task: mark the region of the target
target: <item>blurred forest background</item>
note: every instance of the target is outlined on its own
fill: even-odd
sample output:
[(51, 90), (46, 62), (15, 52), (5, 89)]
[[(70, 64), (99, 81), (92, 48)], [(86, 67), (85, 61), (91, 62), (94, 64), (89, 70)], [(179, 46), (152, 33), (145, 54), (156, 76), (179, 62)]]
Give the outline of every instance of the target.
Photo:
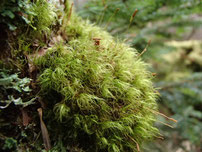
[[(76, 0), (75, 3), (77, 11), (84, 19), (88, 19), (92, 22), (106, 30), (119, 39), (123, 39), (127, 43), (139, 51), (146, 62), (151, 64), (150, 69), (155, 74), (155, 86), (159, 89), (160, 97), (158, 102), (160, 112), (161, 112), (178, 120), (178, 124), (171, 124), (174, 128), (169, 127), (158, 123), (156, 124), (164, 136), (164, 140), (156, 140), (154, 144), (146, 144), (144, 151), (153, 152), (202, 152), (202, 66), (202, 0), (141, 0), (143, 1), (134, 0)], [(158, 118), (162, 121), (166, 122), (168, 121)]]

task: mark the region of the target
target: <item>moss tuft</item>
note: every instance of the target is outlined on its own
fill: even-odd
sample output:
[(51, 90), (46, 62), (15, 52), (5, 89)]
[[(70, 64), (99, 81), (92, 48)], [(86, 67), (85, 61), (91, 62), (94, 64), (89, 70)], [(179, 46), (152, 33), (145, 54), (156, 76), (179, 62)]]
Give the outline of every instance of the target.
[[(110, 151), (114, 152), (125, 151), (137, 151), (137, 146), (144, 141), (152, 138), (159, 131), (152, 125), (155, 121), (155, 117), (148, 109), (157, 110), (156, 99), (156, 95), (151, 80), (152, 76), (146, 69), (145, 63), (140, 60), (137, 55), (137, 51), (118, 41), (117, 43), (108, 33), (84, 20), (73, 14), (70, 21), (62, 26), (68, 38), (67, 42), (55, 44), (45, 55), (35, 59), (35, 64), (40, 71), (39, 83), (41, 87), (41, 95), (47, 100), (49, 105), (52, 105), (57, 119), (57, 123), (65, 124), (61, 129), (68, 140), (66, 141), (73, 141), (79, 145), (79, 147), (87, 151)], [(61, 97), (55, 99), (54, 102), (49, 97), (53, 92)], [(96, 45), (93, 38), (100, 38), (100, 45)]]

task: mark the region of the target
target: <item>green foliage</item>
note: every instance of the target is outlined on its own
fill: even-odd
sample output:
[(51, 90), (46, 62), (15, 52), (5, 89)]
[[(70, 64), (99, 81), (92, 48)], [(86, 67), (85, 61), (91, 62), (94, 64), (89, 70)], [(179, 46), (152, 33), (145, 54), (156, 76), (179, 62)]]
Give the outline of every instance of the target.
[(201, 110), (202, 100), (200, 92), (201, 92), (202, 88), (201, 89), (202, 78), (202, 74), (200, 73), (196, 73), (184, 80), (183, 79), (181, 83), (179, 82), (173, 83), (173, 84), (168, 82), (167, 81), (168, 85), (166, 88), (166, 84), (161, 84), (161, 86), (165, 86), (166, 89), (161, 91), (162, 97), (163, 102), (175, 113), (174, 117), (179, 120), (178, 126), (177, 129), (180, 134), (181, 138), (188, 139), (192, 142), (196, 144), (200, 144), (202, 136), (201, 131), (202, 126), (201, 124), (202, 114)]
[(2, 23), (6, 24), (9, 28), (11, 30), (16, 30), (17, 26), (19, 26), (19, 23), (24, 23), (22, 22), (29, 24), (30, 21), (26, 19), (28, 18), (24, 17), (30, 13), (31, 12), (27, 12), (26, 9), (27, 8), (30, 6), (30, 3), (28, 3), (28, 0), (1, 0), (0, 9), (0, 23)]
[(0, 92), (0, 105), (1, 103), (0, 109), (3, 109), (7, 107), (12, 103), (13, 103), (16, 105), (20, 105), (24, 107), (28, 106), (29, 105), (34, 103), (32, 102), (36, 99), (34, 98), (28, 101), (24, 102), (22, 101), (22, 97), (26, 96), (24, 95), (30, 95), (28, 94), (32, 91), (31, 90), (29, 87), (29, 86), (31, 79), (27, 78), (22, 78), (22, 79), (18, 77), (18, 74), (12, 74), (10, 75), (8, 71), (4, 70), (1, 70), (0, 73), (0, 87), (1, 85)]
[(17, 140), (16, 140), (12, 138), (7, 138), (2, 149), (3, 150), (9, 150), (16, 149), (17, 145)]
[[(191, 141), (193, 144), (198, 145), (200, 144), (202, 136), (201, 131), (200, 131), (202, 127), (201, 123), (202, 115), (201, 109), (202, 101), (201, 93), (202, 75), (200, 71), (201, 67), (201, 60), (196, 60), (201, 57), (197, 55), (200, 50), (201, 43), (194, 41), (186, 42), (178, 42), (172, 43), (177, 49), (175, 52), (169, 53), (163, 56), (164, 61), (159, 68), (167, 69), (167, 71), (161, 72), (161, 81), (156, 84), (163, 89), (159, 92), (161, 92), (162, 98), (161, 98), (163, 105), (165, 105), (170, 109), (171, 113), (174, 113), (174, 117), (179, 121), (176, 130), (180, 136), (182, 141), (187, 140)], [(168, 68), (167, 66), (171, 66)]]
[[(97, 0), (92, 0), (87, 2), (87, 3), (83, 9), (78, 11), (78, 12), (83, 18), (87, 18), (96, 23), (104, 27), (114, 35), (125, 39), (137, 49), (143, 50), (145, 47), (148, 40), (152, 39), (153, 43), (151, 44), (149, 52), (153, 50), (156, 52), (157, 50), (151, 48), (158, 46), (163, 45), (163, 41), (170, 39), (184, 38), (184, 31), (191, 33), (194, 28), (200, 27), (202, 22), (201, 17), (193, 21), (193, 16), (196, 14), (201, 14), (202, 2), (197, 0), (186, 0), (188, 1), (180, 0), (171, 0), (167, 1), (163, 0), (146, 0), (142, 1), (134, 0), (103, 0), (105, 1)], [(136, 9), (139, 10), (130, 24), (131, 17)], [(118, 7), (120, 9), (118, 13), (111, 19), (110, 18)], [(152, 53), (148, 54), (151, 55)]]
[(53, 7), (51, 4), (47, 4), (45, 0), (37, 0), (37, 1), (33, 3), (28, 0), (4, 0), (1, 2), (0, 9), (0, 23), (4, 23), (8, 26), (10, 30), (15, 30), (20, 27), (27, 27), (24, 25), (27, 25), (38, 31), (39, 33), (44, 32), (48, 32), (49, 30), (49, 26), (52, 25), (56, 18), (56, 14), (53, 11)]
[(50, 32), (50, 29), (49, 29), (51, 25), (53, 26), (56, 19), (56, 15), (53, 9), (53, 7), (52, 5), (47, 3), (46, 0), (37, 0), (29, 10), (31, 13), (32, 11), (32, 15), (28, 17), (28, 18), (33, 26), (33, 28), (38, 32), (36, 33), (47, 32), (45, 33)]

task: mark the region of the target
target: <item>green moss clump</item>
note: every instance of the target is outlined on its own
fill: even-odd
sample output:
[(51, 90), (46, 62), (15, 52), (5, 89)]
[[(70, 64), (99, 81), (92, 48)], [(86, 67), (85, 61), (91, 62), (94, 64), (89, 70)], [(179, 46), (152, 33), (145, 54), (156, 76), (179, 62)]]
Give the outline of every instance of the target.
[[(151, 80), (152, 76), (146, 69), (145, 63), (140, 60), (135, 50), (126, 45), (121, 42), (117, 42), (106, 32), (99, 28), (88, 23), (88, 21), (84, 21), (75, 15), (72, 15), (71, 19), (63, 28), (68, 38), (68, 42), (62, 41), (49, 49), (45, 55), (39, 58), (35, 59), (35, 63), (40, 71), (39, 82), (41, 89), (41, 96), (46, 100), (49, 107), (53, 108), (57, 119), (58, 128), (60, 128), (60, 134), (63, 140), (63, 144), (71, 143), (78, 146), (85, 151), (92, 151), (107, 152), (105, 151), (116, 152), (137, 151), (138, 147), (142, 142), (152, 138), (158, 131), (153, 125), (155, 118), (153, 114), (150, 110), (157, 110), (157, 105), (155, 101), (156, 95)], [(100, 45), (96, 45), (92, 38), (100, 38)]]
[(32, 13), (28, 17), (28, 18), (33, 25), (32, 27), (36, 30), (35, 33), (39, 33), (42, 34), (42, 32), (50, 33), (51, 32), (50, 29), (51, 29), (50, 26), (54, 24), (55, 21), (57, 16), (54, 10), (54, 6), (53, 6), (50, 4), (45, 0), (38, 0), (33, 4), (34, 5), (27, 10)]

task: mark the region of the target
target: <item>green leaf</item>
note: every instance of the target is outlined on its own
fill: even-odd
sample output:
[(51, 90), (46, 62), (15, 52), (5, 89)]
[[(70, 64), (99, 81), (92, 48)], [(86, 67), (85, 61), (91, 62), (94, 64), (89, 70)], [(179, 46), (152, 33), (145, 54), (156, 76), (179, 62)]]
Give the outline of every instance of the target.
[(25, 17), (23, 15), (22, 18), (26, 23), (26, 24), (30, 24), (32, 22), (30, 21)]
[(17, 29), (18, 28), (14, 25), (10, 24), (8, 24), (10, 30), (13, 31)]
[(17, 140), (16, 140), (12, 138), (6, 138), (3, 148), (3, 150), (9, 150), (17, 147)]
[(17, 98), (16, 100), (13, 96), (11, 96), (9, 97), (12, 102), (16, 105), (19, 105), (25, 107), (35, 103), (32, 102), (36, 99), (36, 97), (31, 99), (32, 100), (26, 101), (28, 102), (23, 102), (21, 98)]
[(0, 14), (3, 14), (1, 15), (5, 17), (6, 16), (10, 17), (12, 19), (16, 16), (13, 14), (14, 13), (8, 10), (4, 10), (6, 11), (2, 11), (4, 12)]
[(11, 83), (13, 79), (9, 77), (8, 78), (4, 78), (0, 79), (0, 85), (5, 86), (10, 84)]

